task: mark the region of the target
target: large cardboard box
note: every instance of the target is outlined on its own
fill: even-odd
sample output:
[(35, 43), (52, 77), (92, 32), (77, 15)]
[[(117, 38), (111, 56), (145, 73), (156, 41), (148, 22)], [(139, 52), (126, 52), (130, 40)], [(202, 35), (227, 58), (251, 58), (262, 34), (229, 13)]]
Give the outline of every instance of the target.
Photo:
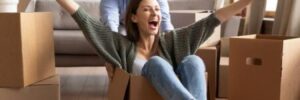
[[(192, 24), (204, 18), (205, 18), (211, 14), (211, 11), (205, 10), (172, 10), (170, 11), (171, 21), (175, 28), (179, 28), (187, 26)], [(213, 33), (201, 46), (202, 47), (208, 47), (217, 45), (219, 43), (221, 36), (221, 25), (217, 26), (219, 27), (216, 27)]]
[(43, 12), (38, 12), (40, 13), (34, 12), (36, 13), (0, 13), (0, 48), (1, 46), (0, 53), (0, 87), (23, 87), (39, 81), (46, 78), (55, 75), (54, 54), (52, 17), (51, 13)]
[(59, 76), (54, 76), (36, 83), (24, 88), (0, 88), (0, 100), (60, 100), (60, 85)]
[(300, 38), (296, 38), (276, 36), (250, 35), (248, 35), (230, 39), (230, 58), (229, 81), (229, 99), (232, 100), (300, 100), (300, 77), (299, 79), (300, 65), (300, 48), (299, 44), (300, 42)]
[[(122, 100), (126, 99), (133, 100), (163, 100), (163, 99), (154, 88), (144, 77), (140, 76), (132, 75), (118, 68), (114, 69), (113, 69), (111, 65), (107, 65), (106, 67), (107, 69), (109, 78), (111, 79), (109, 84), (108, 97), (109, 100)], [(212, 47), (212, 48), (208, 47), (207, 48), (203, 48), (199, 50), (196, 54), (201, 57), (206, 65), (206, 70), (208, 74), (208, 99), (211, 100), (215, 100), (216, 92), (216, 52), (216, 48)]]

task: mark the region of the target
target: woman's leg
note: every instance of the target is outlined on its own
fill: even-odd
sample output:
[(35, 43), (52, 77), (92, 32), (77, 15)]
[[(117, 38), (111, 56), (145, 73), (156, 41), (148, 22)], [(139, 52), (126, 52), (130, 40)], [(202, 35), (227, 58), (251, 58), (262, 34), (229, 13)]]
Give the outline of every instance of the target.
[(145, 64), (142, 70), (142, 74), (145, 78), (151, 82), (154, 87), (165, 100), (195, 100), (194, 98), (188, 91), (181, 83), (175, 73), (172, 66), (166, 61), (163, 59), (157, 56), (154, 56)]
[(204, 63), (201, 58), (195, 55), (191, 55), (184, 58), (181, 63), (176, 70), (176, 72), (178, 75), (178, 76), (182, 83), (189, 92), (198, 100), (207, 100), (207, 94), (205, 74), (205, 67)]

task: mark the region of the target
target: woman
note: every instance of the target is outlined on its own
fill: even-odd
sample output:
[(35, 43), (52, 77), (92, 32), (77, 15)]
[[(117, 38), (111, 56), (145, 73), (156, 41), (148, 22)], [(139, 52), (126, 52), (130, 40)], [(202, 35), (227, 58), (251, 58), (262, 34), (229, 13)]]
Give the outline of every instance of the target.
[(127, 37), (124, 37), (119, 34), (113, 32), (101, 22), (92, 18), (76, 3), (72, 0), (57, 0), (73, 17), (81, 28), (86, 37), (93, 45), (96, 49), (98, 53), (102, 56), (109, 62), (115, 66), (123, 69), (130, 73), (143, 75), (146, 79), (150, 81), (154, 87), (163, 98), (167, 100), (206, 100), (205, 68), (204, 64), (200, 58), (193, 55), (201, 43), (202, 43), (212, 34), (215, 27), (243, 9), (247, 5), (252, 1), (250, 0), (241, 0), (227, 7), (218, 10), (213, 14), (189, 26), (171, 31), (168, 33), (160, 33), (159, 29), (161, 21), (160, 9), (156, 0), (131, 0), (127, 10), (125, 25), (127, 33)]

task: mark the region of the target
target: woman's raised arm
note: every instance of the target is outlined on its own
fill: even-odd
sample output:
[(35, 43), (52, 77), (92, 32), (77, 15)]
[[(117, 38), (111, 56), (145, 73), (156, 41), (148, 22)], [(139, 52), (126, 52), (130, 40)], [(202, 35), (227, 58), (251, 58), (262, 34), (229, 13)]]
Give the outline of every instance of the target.
[(79, 5), (73, 0), (56, 0), (59, 4), (71, 14), (75, 13), (75, 12), (79, 7)]
[(240, 0), (228, 6), (217, 10), (215, 14), (218, 19), (219, 19), (221, 23), (227, 20), (231, 17), (240, 12), (248, 5), (254, 0)]

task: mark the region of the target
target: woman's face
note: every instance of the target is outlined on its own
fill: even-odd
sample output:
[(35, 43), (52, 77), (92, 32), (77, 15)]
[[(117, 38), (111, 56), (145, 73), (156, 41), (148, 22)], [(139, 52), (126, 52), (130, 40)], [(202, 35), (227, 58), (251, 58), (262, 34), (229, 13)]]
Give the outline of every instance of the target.
[(137, 10), (136, 14), (132, 16), (132, 21), (135, 23), (137, 23), (140, 34), (147, 35), (156, 35), (158, 33), (160, 25), (161, 20), (161, 16), (160, 7), (156, 0), (142, 0)]

